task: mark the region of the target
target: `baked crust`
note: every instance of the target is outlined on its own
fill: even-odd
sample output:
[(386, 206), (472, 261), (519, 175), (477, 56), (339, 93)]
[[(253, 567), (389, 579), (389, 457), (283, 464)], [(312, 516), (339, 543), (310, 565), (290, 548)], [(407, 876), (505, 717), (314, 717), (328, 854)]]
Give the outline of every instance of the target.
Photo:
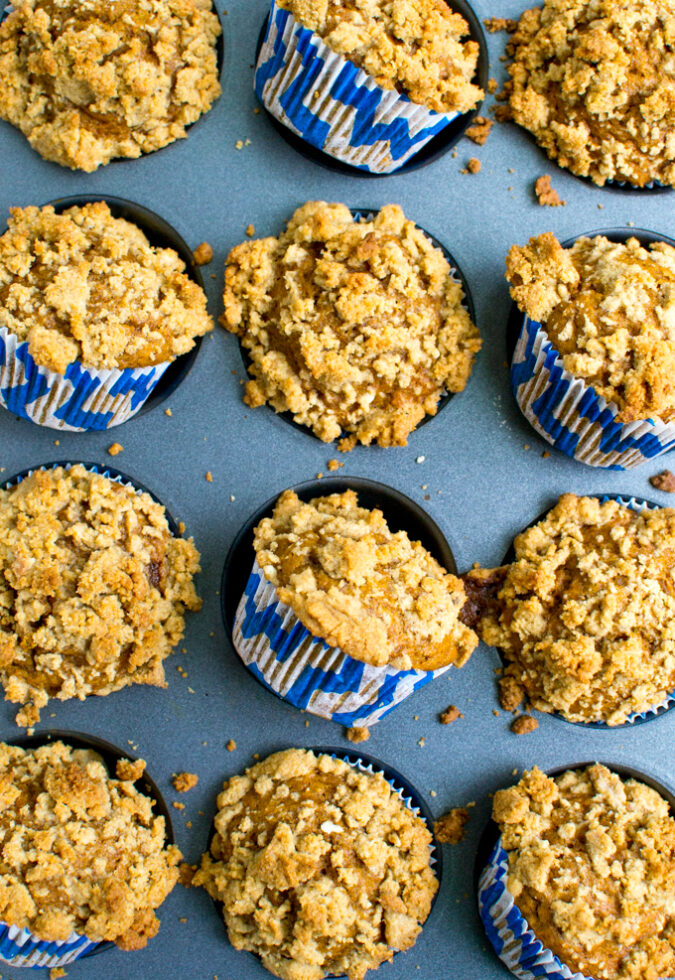
[(531, 238), (527, 246), (512, 246), (506, 259), (507, 278), (511, 284), (511, 293), (519, 308), (534, 320), (543, 324), (567, 371), (586, 382), (620, 410), (616, 420), (623, 422), (656, 417), (666, 422), (675, 418), (675, 248), (662, 241), (643, 248), (635, 237), (616, 244), (603, 236), (578, 239), (571, 248), (564, 249), (551, 232)]
[(263, 519), (254, 531), (254, 546), (259, 565), (268, 581), (275, 585), (279, 600), (290, 606), (309, 631), (358, 660), (377, 666), (390, 665), (398, 670), (433, 670), (452, 663), (462, 667), (479, 641), (476, 635), (458, 619), (466, 598), (463, 583), (444, 569), (419, 542), (410, 541), (405, 531), (391, 532), (381, 511), (359, 507), (357, 494), (351, 490), (303, 503), (293, 491), (287, 490), (278, 498), (272, 517)]
[(552, 779), (536, 768), (526, 772), (516, 786), (495, 793), (492, 815), (502, 831), (502, 843), (509, 855), (508, 888), (536, 936), (572, 970), (600, 980), (664, 980), (675, 975), (675, 820), (669, 814), (669, 805), (658, 792), (633, 779), (622, 779), (598, 763), (583, 770), (570, 770)]
[(442, 393), (463, 391), (482, 341), (463, 304), (462, 286), (450, 276), (450, 268), (441, 251), (394, 205), (385, 206), (372, 221), (356, 221), (345, 205), (311, 201), (295, 212), (281, 237), (242, 242), (229, 253), (226, 269), (223, 326), (238, 335), (251, 360), (245, 402), (253, 408), (268, 402), (277, 412), (290, 411), (296, 422), (309, 426), (320, 439), (329, 442), (348, 432), (339, 448), (375, 442), (382, 447), (406, 445), (408, 435), (426, 415), (434, 415)]
[(8, 229), (0, 238), (0, 325), (29, 343), (29, 352), (37, 364), (63, 374), (73, 360), (95, 369), (139, 368), (171, 361), (193, 348), (195, 338), (213, 329), (203, 290), (185, 274), (185, 264), (173, 249), (152, 247), (141, 229), (124, 219), (113, 217), (106, 203), (97, 202), (56, 214), (52, 206), (11, 208)]
[(199, 554), (192, 541), (171, 536), (163, 507), (148, 495), (79, 466), (35, 472), (13, 488), (0, 491), (0, 678), (7, 700), (29, 706), (17, 714), (18, 724), (33, 725), (50, 697), (62, 700), (109, 694), (133, 683), (166, 686), (162, 663), (183, 636), (185, 611), (201, 608), (192, 580), (199, 567)]
[(631, 712), (641, 712), (660, 703), (675, 687), (675, 509), (667, 508), (637, 512), (615, 501), (565, 494), (545, 518), (515, 538), (515, 561), (509, 565), (496, 602), (490, 601), (475, 628), (484, 641), (502, 650), (508, 662), (500, 686), (508, 709), (515, 709), (526, 695), (531, 705), (543, 712), (560, 712), (567, 720), (579, 722), (603, 721), (610, 725), (622, 724)]
[(577, 175), (590, 177), (599, 186), (610, 180), (626, 181), (640, 187), (655, 181), (675, 185), (675, 28), (671, 4), (662, 0), (545, 0), (543, 5), (524, 12), (506, 50), (514, 57), (509, 67), (511, 78), (506, 88), (512, 119), (531, 132), (550, 158)]
[(215, 42), (222, 30), (209, 0), (65, 0), (20, 0), (0, 28), (0, 116), (19, 128), (42, 157), (68, 167), (91, 172), (116, 157), (138, 157), (187, 136), (186, 127), (208, 110), (219, 94)]
[(221, 903), (231, 945), (257, 953), (268, 970), (284, 980), (318, 980), (329, 975), (346, 975), (351, 980), (362, 980), (368, 970), (392, 959), (394, 952), (413, 946), (428, 915), (438, 884), (430, 863), (431, 835), (424, 822), (407, 808), (382, 775), (361, 771), (338, 759), (299, 749), (291, 749), (275, 754), (226, 782), (216, 804), (215, 835), (191, 883), (205, 887), (213, 899)]
[(443, 0), (352, 0), (347, 4), (339, 0), (280, 0), (280, 6), (291, 11), (302, 24), (317, 33), (331, 49), (347, 58), (373, 77), (381, 88), (403, 92), (412, 101), (440, 113), (455, 111), (462, 113), (470, 111), (484, 96), (483, 90), (473, 82), (480, 48), (474, 40), (461, 41), (469, 34), (469, 26), (459, 13), (453, 12)]
[(152, 813), (152, 800), (140, 793), (132, 783), (143, 771), (144, 763), (118, 762), (116, 779), (110, 776), (99, 756), (91, 750), (74, 749), (60, 741), (34, 749), (24, 749), (0, 743), (0, 918), (3, 923), (27, 929), (45, 941), (65, 941), (74, 930), (94, 941), (110, 940), (127, 950), (143, 948), (160, 927), (154, 910), (164, 901), (178, 879), (177, 865), (182, 855), (174, 845), (165, 846), (165, 821)]

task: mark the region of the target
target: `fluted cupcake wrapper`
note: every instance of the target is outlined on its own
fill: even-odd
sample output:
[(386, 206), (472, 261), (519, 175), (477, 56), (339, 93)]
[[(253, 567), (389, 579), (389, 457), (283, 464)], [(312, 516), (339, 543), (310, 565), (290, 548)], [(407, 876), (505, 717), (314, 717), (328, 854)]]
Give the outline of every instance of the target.
[(135, 415), (141, 408), (171, 363), (167, 361), (150, 367), (100, 370), (86, 367), (76, 361), (67, 366), (66, 373), (60, 374), (37, 364), (30, 353), (28, 341), (22, 341), (5, 327), (0, 327), (0, 405), (17, 415), (53, 429), (73, 431), (105, 430), (123, 423)]
[(26, 929), (0, 923), (0, 961), (16, 967), (43, 968), (53, 968), (70, 964), (79, 958), (94, 951), (100, 944), (74, 932), (64, 941), (47, 941), (39, 938)]
[(564, 368), (562, 359), (541, 325), (523, 315), (523, 322), (512, 360), (511, 371), (512, 388), (520, 409), (533, 427), (546, 441), (567, 455), (589, 465), (619, 470), (630, 469), (667, 452), (675, 447), (675, 424), (649, 419), (623, 423), (617, 421), (618, 407), (604, 398), (582, 380), (575, 377)]
[(396, 670), (389, 666), (377, 667), (359, 661), (311, 634), (303, 625), (290, 607), (279, 601), (275, 587), (267, 581), (256, 560), (237, 609), (233, 631), (234, 646), (247, 668), (272, 691), (294, 706), (346, 726), (372, 726), (412, 693), (449, 669), (449, 665), (433, 671)]
[(318, 149), (348, 164), (373, 173), (387, 174), (396, 170), (458, 116), (459, 112), (438, 113), (413, 102), (396, 91), (382, 89), (373, 77), (327, 46), (321, 38), (273, 0), (267, 28), (256, 66), (254, 85), (257, 96), (271, 114), (290, 130)]

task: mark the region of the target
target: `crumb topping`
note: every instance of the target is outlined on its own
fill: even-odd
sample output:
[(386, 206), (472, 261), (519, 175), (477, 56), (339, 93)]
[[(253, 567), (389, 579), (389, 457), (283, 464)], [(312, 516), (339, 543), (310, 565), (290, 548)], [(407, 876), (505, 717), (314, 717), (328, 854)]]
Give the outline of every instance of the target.
[(482, 89), (473, 83), (480, 48), (474, 40), (461, 41), (469, 34), (468, 23), (442, 0), (351, 0), (347, 5), (341, 0), (280, 0), (280, 5), (291, 12), (302, 24), (317, 33), (332, 50), (342, 55), (372, 76), (380, 87), (404, 93), (412, 101), (440, 113), (456, 111), (463, 113), (472, 109), (484, 96)]
[(356, 220), (345, 205), (311, 202), (296, 210), (282, 236), (241, 243), (229, 253), (226, 270), (223, 326), (239, 336), (251, 362), (245, 400), (252, 408), (268, 402), (277, 412), (290, 411), (296, 422), (306, 425), (323, 441), (332, 441), (345, 432), (352, 434), (339, 447), (348, 450), (357, 442), (387, 446), (406, 445), (408, 435), (426, 415), (435, 415), (442, 393), (463, 391), (481, 341), (463, 303), (463, 292), (441, 251), (394, 205), (385, 206), (372, 220)]
[(181, 772), (176, 774), (172, 778), (172, 783), (176, 791), (182, 793), (187, 792), (193, 788), (198, 784), (199, 778), (197, 774), (186, 772)]
[(508, 48), (513, 60), (509, 66), (510, 80), (507, 84), (510, 111), (515, 122), (529, 130), (551, 158), (577, 175), (590, 177), (599, 186), (610, 180), (626, 181), (641, 187), (655, 180), (675, 185), (675, 28), (671, 4), (662, 0), (544, 0), (543, 6), (524, 11)]
[(173, 249), (152, 247), (141, 229), (124, 219), (113, 217), (106, 203), (97, 202), (56, 214), (52, 206), (11, 208), (8, 229), (0, 238), (0, 325), (29, 343), (29, 352), (38, 364), (62, 374), (73, 360), (95, 369), (138, 368), (173, 360), (193, 347), (195, 338), (213, 329), (203, 290), (185, 274), (183, 261)]
[(476, 627), (484, 642), (500, 648), (509, 662), (500, 685), (509, 698), (509, 708), (517, 707), (525, 692), (532, 706), (546, 712), (558, 711), (570, 721), (603, 721), (611, 725), (622, 724), (631, 712), (640, 712), (660, 703), (675, 686), (675, 509), (667, 508), (637, 512), (615, 501), (565, 494), (544, 519), (515, 538), (515, 560), (507, 569), (496, 606), (491, 604)]
[(357, 494), (351, 490), (303, 503), (293, 491), (287, 490), (278, 498), (272, 517), (263, 519), (254, 531), (254, 546), (260, 568), (276, 588), (279, 599), (290, 606), (308, 630), (357, 659), (376, 666), (390, 665), (398, 670), (410, 669), (433, 670), (452, 663), (462, 667), (479, 641), (475, 633), (458, 620), (466, 596), (459, 578), (445, 571), (419, 542), (411, 541), (405, 531), (391, 532), (381, 511), (359, 507)]
[(45, 941), (65, 941), (74, 930), (94, 941), (110, 940), (126, 951), (143, 948), (160, 927), (155, 911), (176, 884), (181, 853), (175, 846), (165, 846), (165, 818), (153, 815), (152, 800), (135, 789), (133, 772), (118, 771), (116, 779), (109, 775), (100, 757), (92, 750), (74, 749), (60, 741), (34, 749), (24, 749), (0, 743), (0, 917), (4, 923), (27, 929)]
[(18, 0), (14, 10), (0, 26), (0, 116), (20, 129), (40, 156), (70, 168), (91, 172), (116, 157), (134, 158), (187, 136), (186, 127), (197, 120), (220, 94), (215, 43), (222, 30), (209, 0), (66, 0)]
[(434, 822), (434, 833), (437, 839), (441, 843), (447, 843), (453, 845), (460, 843), (464, 839), (465, 831), (465, 826), (469, 819), (470, 814), (468, 809), (464, 807), (458, 807), (450, 810)]
[(658, 792), (633, 779), (623, 780), (604, 766), (597, 763), (582, 770), (569, 770), (552, 779), (536, 768), (525, 773), (517, 785), (494, 794), (493, 817), (502, 831), (502, 843), (509, 856), (508, 887), (524, 917), (539, 939), (571, 969), (598, 980), (664, 980), (675, 975), (675, 823), (667, 802)]
[(0, 678), (7, 701), (30, 706), (17, 716), (19, 724), (34, 724), (49, 698), (82, 699), (91, 694), (105, 695), (134, 683), (166, 686), (162, 662), (183, 636), (185, 610), (199, 610), (201, 603), (194, 590), (193, 576), (199, 569), (199, 555), (192, 541), (172, 537), (163, 507), (148, 495), (79, 466), (36, 472), (14, 487), (0, 491)]
[(550, 175), (546, 174), (541, 176), (536, 179), (534, 188), (537, 201), (540, 206), (547, 206), (552, 207), (563, 206), (567, 203), (561, 199), (557, 191), (552, 187)]
[(318, 980), (329, 975), (345, 975), (351, 980), (362, 980), (368, 970), (392, 959), (393, 953), (413, 946), (428, 915), (438, 884), (430, 863), (431, 834), (422, 819), (412, 813), (382, 775), (365, 772), (329, 756), (291, 748), (275, 754), (227, 782), (219, 796), (215, 836), (192, 882), (203, 886), (216, 901), (223, 903), (223, 914), (232, 946), (257, 953), (268, 970), (284, 980)]
[(675, 248), (661, 241), (643, 248), (635, 237), (616, 244), (603, 236), (578, 239), (571, 248), (563, 249), (551, 232), (532, 238), (526, 246), (513, 246), (506, 259), (507, 275), (515, 302), (530, 318), (543, 324), (553, 345), (561, 355), (565, 369), (595, 388), (599, 394), (619, 407), (618, 422), (656, 417), (668, 422), (675, 417)]

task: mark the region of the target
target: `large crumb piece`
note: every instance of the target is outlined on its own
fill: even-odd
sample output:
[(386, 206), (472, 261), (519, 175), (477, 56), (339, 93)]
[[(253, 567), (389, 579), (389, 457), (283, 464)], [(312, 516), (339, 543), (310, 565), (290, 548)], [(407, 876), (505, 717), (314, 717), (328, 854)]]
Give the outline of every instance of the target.
[(469, 819), (469, 810), (466, 808), (453, 808), (434, 822), (434, 835), (440, 843), (448, 843), (452, 845), (460, 843), (464, 839), (465, 826)]
[(471, 125), (466, 130), (464, 135), (478, 145), (485, 145), (491, 129), (495, 122), (484, 116), (476, 116)]
[(109, 455), (114, 456), (118, 455), (122, 452), (124, 447), (120, 443), (116, 442), (109, 446), (107, 451)]
[(552, 187), (550, 175), (542, 175), (535, 180), (535, 195), (540, 206), (547, 206), (552, 207), (563, 206), (567, 203), (560, 198), (556, 190)]
[(353, 727), (345, 729), (345, 733), (346, 737), (350, 742), (359, 743), (366, 741), (370, 738), (370, 732), (369, 728), (360, 726), (353, 726)]
[(198, 266), (209, 264), (212, 260), (214, 254), (212, 246), (208, 242), (204, 241), (193, 250), (193, 259)]
[(527, 715), (521, 715), (513, 720), (511, 724), (510, 729), (514, 734), (519, 735), (526, 734), (534, 731), (539, 728), (539, 723), (534, 717)]
[(441, 724), (446, 725), (464, 717), (457, 707), (451, 704), (448, 708), (439, 715), (439, 720)]
[(366, 772), (333, 757), (291, 748), (272, 756), (226, 782), (218, 800), (215, 835), (192, 884), (204, 886), (213, 899), (220, 903), (232, 946), (259, 954), (268, 970), (284, 980), (314, 980), (333, 975), (363, 980), (366, 971), (392, 959), (395, 952), (413, 946), (428, 915), (438, 886), (430, 861), (431, 833), (422, 819), (413, 813), (381, 774)]
[(133, 761), (126, 759), (122, 759), (117, 762), (116, 767), (116, 775), (118, 779), (125, 781), (134, 782), (141, 778), (145, 771), (146, 765), (144, 760), (140, 759)]
[(197, 785), (199, 778), (196, 774), (188, 772), (182, 772), (175, 774), (172, 778), (172, 783), (176, 791), (182, 793), (190, 790)]
[(675, 475), (669, 470), (665, 470), (649, 478), (649, 482), (653, 487), (662, 492), (675, 493)]

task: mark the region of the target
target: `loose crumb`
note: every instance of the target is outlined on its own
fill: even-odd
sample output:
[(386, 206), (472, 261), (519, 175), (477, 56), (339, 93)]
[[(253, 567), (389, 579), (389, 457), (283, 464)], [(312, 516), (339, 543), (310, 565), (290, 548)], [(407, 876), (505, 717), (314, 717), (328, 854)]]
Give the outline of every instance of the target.
[(494, 122), (486, 117), (480, 116), (476, 116), (472, 125), (467, 128), (464, 135), (478, 145), (484, 145), (487, 139)]
[(354, 726), (345, 730), (345, 733), (348, 740), (354, 743), (358, 743), (366, 741), (370, 738), (370, 730), (366, 727), (358, 726)]
[(450, 810), (434, 822), (434, 833), (437, 839), (441, 843), (448, 843), (454, 845), (462, 841), (464, 837), (464, 829), (469, 817), (469, 810), (465, 807), (459, 807)]
[(116, 442), (109, 446), (108, 451), (107, 449), (108, 454), (114, 457), (123, 451), (123, 447), (120, 443)]
[(166, 408), (168, 409), (165, 409), (165, 415), (169, 417), (172, 417), (172, 411), (170, 408)]
[(198, 784), (198, 775), (188, 772), (181, 772), (176, 774), (172, 778), (172, 783), (177, 792), (183, 793), (188, 791)]
[(178, 882), (185, 887), (190, 887), (192, 883), (192, 879), (197, 870), (197, 866), (182, 862), (178, 867), (179, 875)]
[(531, 716), (527, 715), (521, 715), (513, 721), (510, 727), (512, 732), (518, 735), (525, 734), (535, 730), (540, 726), (537, 720)]
[(323, 472), (318, 472), (316, 475), (316, 479), (320, 481), (323, 477), (324, 476)]
[(243, 149), (244, 143), (241, 139), (236, 141), (235, 146), (236, 149), (239, 150)]
[(424, 747), (426, 740), (424, 736), (422, 736), (418, 741), (417, 743), (419, 747)]
[(183, 521), (179, 521), (178, 526), (179, 534), (182, 535), (184, 534), (186, 530), (186, 526), (184, 522)]
[(491, 17), (483, 20), (483, 23), (489, 33), (494, 33), (504, 31), (510, 33), (514, 33), (518, 26), (518, 21), (510, 18), (496, 17)]
[(231, 739), (227, 742), (226, 747), (227, 751), (231, 752), (237, 749), (237, 742), (233, 739)]
[(543, 451), (541, 455), (542, 455), (542, 458), (546, 459), (550, 458), (550, 454), (551, 455), (549, 451)]
[(186, 805), (180, 802), (174, 801), (172, 804), (173, 807), (178, 810), (184, 810)]
[(425, 460), (425, 456), (423, 455), (421, 455), (416, 458), (416, 463), (419, 464), (423, 463)]
[(500, 712), (498, 710), (494, 709), (493, 710), (492, 712), (495, 717), (499, 717), (500, 716)]
[(193, 259), (198, 266), (209, 264), (212, 261), (214, 253), (212, 247), (208, 242), (204, 241), (193, 250)]
[(467, 167), (467, 172), (471, 174), (476, 174), (480, 172), (482, 165), (480, 160), (473, 157), (468, 160)]
[(246, 227), (245, 232), (248, 237), (253, 237), (255, 234), (255, 226), (251, 223)]
[(205, 475), (205, 478), (207, 482), (212, 483), (213, 481), (213, 476), (211, 472), (212, 471), (207, 471)]
[(455, 705), (449, 705), (448, 708), (439, 715), (439, 720), (441, 724), (446, 725), (464, 717), (464, 716)]
[(545, 174), (536, 179), (534, 190), (540, 206), (547, 206), (551, 207), (564, 206), (567, 202), (561, 199), (556, 191), (551, 185), (551, 175)]
[(49, 980), (59, 980), (67, 975), (65, 970), (61, 967), (53, 967), (49, 972)]
[(344, 467), (344, 463), (339, 461), (335, 459), (330, 459), (327, 464), (327, 467), (330, 472), (335, 472), (340, 468)]
[(498, 87), (498, 81), (494, 78), (489, 78), (487, 86), (487, 90), (489, 94), (493, 94), (497, 91)]
[(650, 484), (659, 491), (670, 493), (675, 493), (675, 475), (669, 470), (665, 470), (649, 478)]

